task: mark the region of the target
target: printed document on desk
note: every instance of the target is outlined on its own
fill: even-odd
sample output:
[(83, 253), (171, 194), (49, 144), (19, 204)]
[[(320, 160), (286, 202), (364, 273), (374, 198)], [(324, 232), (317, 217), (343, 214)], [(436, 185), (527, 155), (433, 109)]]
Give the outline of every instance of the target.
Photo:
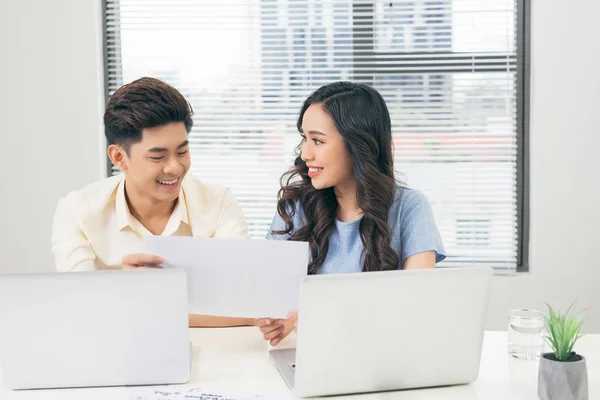
[(204, 388), (164, 386), (166, 387), (154, 387), (134, 389), (134, 387), (128, 390), (132, 393), (128, 395), (127, 400), (215, 400), (276, 400), (279, 398), (268, 396), (256, 395), (244, 393), (234, 393), (222, 392)]
[(288, 312), (298, 310), (300, 282), (307, 275), (308, 257), (308, 243), (276, 240), (222, 239), (164, 236), (146, 236), (144, 240), (144, 252), (164, 257), (163, 268), (183, 268), (187, 274), (188, 286), (189, 313), (220, 316), (255, 318), (285, 318)]

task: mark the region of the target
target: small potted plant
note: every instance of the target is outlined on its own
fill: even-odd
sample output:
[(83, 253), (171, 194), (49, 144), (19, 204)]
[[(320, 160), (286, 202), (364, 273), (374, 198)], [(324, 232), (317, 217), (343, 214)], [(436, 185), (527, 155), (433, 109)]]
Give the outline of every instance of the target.
[(553, 352), (543, 354), (539, 362), (538, 395), (541, 400), (588, 400), (588, 384), (586, 362), (583, 356), (574, 352), (573, 348), (577, 340), (581, 337), (580, 332), (583, 322), (580, 313), (573, 312), (573, 305), (563, 314), (556, 312), (548, 305), (549, 313), (544, 318), (547, 335), (545, 339), (551, 347)]

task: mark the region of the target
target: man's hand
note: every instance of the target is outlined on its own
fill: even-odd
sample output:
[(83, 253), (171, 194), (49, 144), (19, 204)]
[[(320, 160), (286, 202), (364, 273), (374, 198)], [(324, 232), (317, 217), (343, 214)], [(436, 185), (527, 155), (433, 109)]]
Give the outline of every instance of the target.
[(146, 269), (154, 269), (161, 268), (161, 265), (164, 261), (164, 259), (158, 256), (149, 254), (131, 254), (124, 257), (122, 261), (121, 269), (125, 270)]
[(297, 331), (297, 320), (298, 312), (290, 312), (287, 317), (287, 319), (267, 319), (269, 318), (257, 319), (254, 321), (254, 325), (260, 328), (261, 331), (265, 340), (269, 341), (272, 346), (275, 346), (288, 336), (292, 330)]

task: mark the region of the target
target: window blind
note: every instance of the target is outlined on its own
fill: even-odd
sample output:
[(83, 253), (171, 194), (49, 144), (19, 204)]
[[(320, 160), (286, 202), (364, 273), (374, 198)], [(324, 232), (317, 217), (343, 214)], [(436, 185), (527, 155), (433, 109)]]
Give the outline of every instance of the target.
[(143, 76), (154, 76), (170, 83), (181, 91), (194, 107), (194, 127), (190, 137), (193, 173), (206, 182), (228, 185), (244, 209), (252, 239), (264, 237), (274, 214), (280, 176), (294, 163), (293, 151), (300, 139), (295, 124), (302, 101), (317, 87), (336, 80), (355, 80), (375, 86), (386, 100), (392, 117), (396, 170), (401, 181), (424, 192), (430, 200), (449, 257), (442, 266), (481, 264), (514, 270), (518, 263), (520, 230), (518, 212), (522, 194), (519, 190), (517, 88), (520, 64), (517, 47), (518, 6), (514, 0), (424, 0), (404, 1), (282, 0), (107, 0), (105, 6), (105, 33), (107, 90), (109, 95), (121, 85)]

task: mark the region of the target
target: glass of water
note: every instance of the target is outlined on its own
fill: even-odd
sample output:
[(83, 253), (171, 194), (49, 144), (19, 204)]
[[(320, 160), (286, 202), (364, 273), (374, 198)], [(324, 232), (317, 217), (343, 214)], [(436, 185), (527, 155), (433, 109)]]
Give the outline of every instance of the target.
[(508, 340), (508, 350), (511, 355), (516, 358), (530, 360), (534, 360), (539, 358), (542, 352), (544, 345), (544, 340), (543, 336), (545, 331), (543, 315), (540, 311), (531, 309), (517, 309), (509, 311)]

